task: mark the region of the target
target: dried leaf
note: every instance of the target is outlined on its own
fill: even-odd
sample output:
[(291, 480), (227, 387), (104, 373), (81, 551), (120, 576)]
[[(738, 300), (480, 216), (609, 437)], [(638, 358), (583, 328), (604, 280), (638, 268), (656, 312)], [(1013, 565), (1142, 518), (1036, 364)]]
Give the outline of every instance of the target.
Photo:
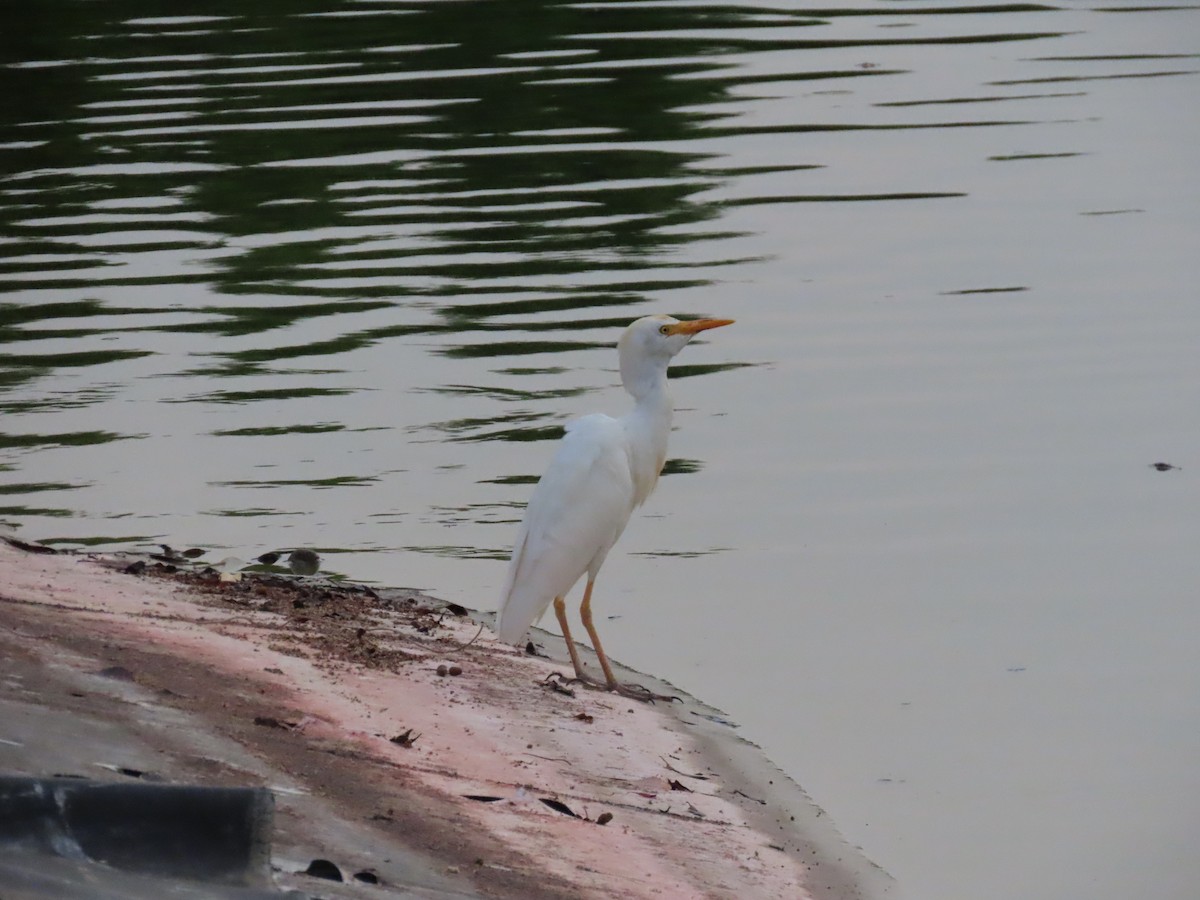
[(547, 659), (551, 658), (547, 654), (540, 652), (532, 640), (528, 640), (523, 651), (528, 655)]
[(690, 773), (684, 772), (679, 769), (674, 767), (670, 762), (668, 762), (666, 757), (660, 756), (660, 758), (668, 770), (682, 776), (700, 780), (708, 780), (708, 776), (702, 773)]
[(556, 811), (574, 818), (581, 818), (565, 804), (558, 800), (551, 798), (539, 798), (543, 804)]
[(275, 728), (285, 730), (292, 730), (297, 723), (284, 721), (272, 716), (256, 716), (253, 720), (254, 724), (259, 726)]
[(411, 748), (420, 736), (420, 733), (414, 733), (413, 729), (410, 728), (405, 731), (390, 738), (389, 741), (402, 747)]

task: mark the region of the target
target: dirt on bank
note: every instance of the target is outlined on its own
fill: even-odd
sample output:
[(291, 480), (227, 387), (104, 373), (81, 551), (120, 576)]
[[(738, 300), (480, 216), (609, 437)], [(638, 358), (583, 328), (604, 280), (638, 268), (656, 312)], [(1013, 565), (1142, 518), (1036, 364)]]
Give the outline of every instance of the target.
[[(382, 590), (267, 574), (228, 580), (202, 565), (140, 557), (36, 553), (0, 541), (0, 770), (23, 774), (155, 779), (203, 784), (269, 786), (278, 798), (274, 861), (278, 884), (331, 897), (609, 897), (849, 898), (890, 896), (891, 881), (844, 841), (800, 789), (737, 735), (717, 711), (681, 694), (681, 702), (645, 704), (563, 682), (561, 663), (499, 644), (467, 611), (410, 590)], [(318, 857), (336, 863), (345, 883), (319, 881), (301, 872)], [(659, 693), (680, 694), (660, 681), (626, 673)], [(548, 635), (542, 643), (556, 656), (562, 648)]]

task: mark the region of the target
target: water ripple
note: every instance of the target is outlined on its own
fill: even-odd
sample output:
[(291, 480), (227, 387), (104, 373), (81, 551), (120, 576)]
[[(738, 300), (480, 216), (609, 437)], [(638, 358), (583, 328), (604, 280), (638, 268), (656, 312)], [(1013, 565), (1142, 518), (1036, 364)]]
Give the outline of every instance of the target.
[[(500, 4), (477, 1), (338, 8), (316, 13), (302, 0), (280, 0), (232, 15), (163, 15), (149, 2), (129, 0), (113, 18), (68, 0), (45, 0), (30, 9), (29, 46), (11, 48), (0, 154), (0, 404), (11, 417), (37, 415), (62, 420), (61, 429), (14, 428), (8, 446), (70, 446), (137, 436), (149, 452), (170, 455), (180, 434), (226, 446), (271, 446), (286, 456), (297, 437), (340, 443), (369, 430), (384, 441), (398, 420), (415, 445), (542, 441), (556, 437), (573, 399), (610, 388), (612, 335), (631, 318), (652, 308), (694, 311), (705, 291), (765, 262), (731, 218), (753, 208), (801, 210), (811, 204), (905, 207), (952, 203), (969, 193), (953, 173), (931, 179), (895, 172), (887, 185), (845, 183), (844, 153), (901, 135), (1029, 128), (1045, 101), (1084, 97), (1083, 92), (1007, 91), (1006, 85), (1171, 73), (1048, 73), (1044, 66), (1138, 66), (1137, 60), (1024, 54), (1037, 71), (942, 95), (902, 94), (921, 55), (999, 44), (1048, 46), (1067, 32), (1061, 7), (1035, 3), (879, 4), (801, 9), (695, 3), (535, 3), (515, 18)], [(213, 489), (268, 483), (296, 509), (303, 484), (365, 484), (378, 477), (364, 447), (364, 472), (267, 482), (209, 477)], [(674, 377), (718, 378), (753, 364), (738, 360), (677, 366)], [(930, 117), (938, 108), (1002, 102), (1010, 117)], [(1065, 158), (1084, 149), (1045, 146), (992, 159)], [(482, 472), (486, 483), (519, 486), (527, 471)], [(113, 424), (74, 423), (77, 410), (108, 410)]]

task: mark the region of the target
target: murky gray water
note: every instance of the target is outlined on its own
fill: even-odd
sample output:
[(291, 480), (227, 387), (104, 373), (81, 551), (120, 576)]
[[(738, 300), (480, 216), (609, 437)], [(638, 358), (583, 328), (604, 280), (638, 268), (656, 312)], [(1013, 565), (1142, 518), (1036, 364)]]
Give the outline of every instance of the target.
[(310, 545), (350, 578), (424, 587), (477, 608), (493, 606), (521, 505), (569, 416), (623, 409), (612, 345), (625, 322), (652, 311), (738, 318), (680, 358), (670, 474), (610, 559), (596, 589), (609, 651), (724, 706), (914, 898), (1193, 897), (1200, 871), (1192, 840), (1200, 827), (1200, 551), (1200, 178), (1200, 8), (1193, 4), (950, 4), (865, 0), (817, 9), (735, 3), (368, 2), (213, 4), (45, 0), (3, 13), (0, 107), (0, 517), (25, 537), (75, 545), (202, 545), (215, 557)]

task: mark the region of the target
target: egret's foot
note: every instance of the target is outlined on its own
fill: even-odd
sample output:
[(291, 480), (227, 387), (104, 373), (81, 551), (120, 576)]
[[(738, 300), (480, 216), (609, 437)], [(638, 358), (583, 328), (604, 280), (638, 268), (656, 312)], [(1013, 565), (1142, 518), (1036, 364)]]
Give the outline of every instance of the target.
[(656, 694), (641, 684), (615, 682), (604, 686), (608, 690), (629, 698), (652, 703), (657, 700), (670, 702), (675, 701), (682, 702), (682, 698), (672, 695)]
[(595, 689), (608, 690), (608, 686), (605, 681), (594, 678), (585, 671), (579, 670), (573, 676), (555, 673), (558, 677), (558, 681), (563, 684), (579, 684), (589, 688)]
[(674, 695), (666, 695), (654, 693), (644, 686), (639, 684), (600, 680), (592, 677), (585, 672), (579, 672), (573, 677), (561, 677), (561, 681), (581, 684), (591, 689), (612, 692), (628, 698), (651, 703), (657, 700), (682, 702), (682, 698)]

